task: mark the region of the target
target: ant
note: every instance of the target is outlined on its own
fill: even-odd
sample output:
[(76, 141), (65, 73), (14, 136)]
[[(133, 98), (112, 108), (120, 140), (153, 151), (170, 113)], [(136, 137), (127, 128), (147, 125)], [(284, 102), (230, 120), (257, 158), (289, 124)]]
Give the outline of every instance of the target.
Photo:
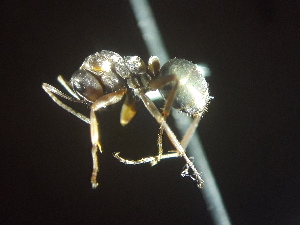
[[(93, 169), (91, 179), (92, 188), (98, 187), (97, 179), (98, 165), (97, 151), (102, 152), (102, 148), (99, 139), (100, 134), (97, 120), (95, 112), (108, 106), (116, 103), (122, 100), (125, 94), (125, 100), (122, 106), (120, 117), (120, 123), (124, 126), (132, 120), (136, 113), (137, 98), (141, 99), (147, 109), (160, 125), (160, 129), (158, 141), (159, 152), (157, 156), (144, 158), (137, 160), (128, 160), (119, 156), (119, 152), (113, 154), (120, 162), (127, 164), (140, 164), (150, 162), (153, 166), (161, 159), (181, 156), (185, 159), (186, 163), (182, 176), (188, 176), (197, 181), (198, 187), (203, 187), (203, 181), (201, 176), (185, 153), (185, 149), (197, 127), (201, 117), (206, 110), (207, 105), (212, 97), (209, 96), (208, 85), (196, 65), (189, 61), (175, 58), (170, 60), (161, 67), (158, 57), (152, 55), (148, 61), (148, 66), (146, 66), (143, 60), (137, 56), (130, 56), (122, 57), (113, 51), (103, 50), (87, 57), (80, 68), (74, 72), (69, 82), (64, 80), (62, 76), (58, 76), (58, 80), (71, 96), (65, 94), (47, 83), (43, 83), (42, 87), (55, 103), (64, 109), (90, 125), (92, 148)], [(173, 132), (168, 125), (166, 121), (172, 107), (186, 113), (194, 118), (192, 123), (180, 143)], [(89, 118), (71, 108), (58, 99), (56, 96), (66, 99), (73, 102), (87, 104), (90, 108), (90, 114)], [(161, 113), (145, 93), (153, 90), (159, 90), (165, 101), (164, 107)], [(163, 154), (162, 143), (162, 139), (163, 131), (165, 131), (176, 150), (168, 154)]]

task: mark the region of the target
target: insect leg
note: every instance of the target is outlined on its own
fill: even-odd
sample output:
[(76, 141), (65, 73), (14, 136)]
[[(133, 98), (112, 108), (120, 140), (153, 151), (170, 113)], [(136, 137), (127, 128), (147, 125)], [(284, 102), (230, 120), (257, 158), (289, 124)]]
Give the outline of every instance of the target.
[[(179, 81), (175, 75), (170, 75), (168, 76), (158, 77), (155, 79), (151, 80), (150, 85), (150, 89), (155, 90), (159, 89), (171, 83), (173, 83), (173, 85), (169, 95), (168, 96), (165, 100), (164, 107), (162, 113), (163, 117), (164, 115), (164, 120), (166, 120), (170, 113), (170, 111), (173, 105), (176, 94), (177, 89)], [(162, 141), (163, 131), (162, 126), (160, 126), (158, 136), (158, 143), (159, 149), (158, 160), (156, 163), (159, 161), (163, 153), (162, 145)]]
[[(176, 152), (168, 154), (163, 154), (162, 143), (162, 134), (163, 130), (161, 126), (160, 127), (160, 128), (158, 136), (158, 141), (159, 155), (157, 156), (152, 157), (152, 156), (136, 160), (132, 160), (126, 159), (120, 156), (120, 152), (116, 152), (112, 155), (116, 158), (121, 162), (125, 164), (138, 165), (138, 164), (149, 163), (153, 166), (157, 164), (159, 160), (164, 159), (176, 157), (181, 156)], [(161, 116), (160, 114), (159, 116)]]
[[(148, 157), (137, 160), (129, 160), (124, 158), (120, 156), (119, 157), (120, 152), (116, 152), (112, 155), (116, 158), (121, 162), (125, 164), (136, 165), (140, 164), (149, 163), (152, 165), (155, 165), (157, 161), (157, 156), (153, 157)], [(171, 153), (169, 154), (163, 154), (161, 157), (161, 159), (165, 159), (174, 157), (178, 157), (178, 154), (176, 153)]]
[(172, 143), (180, 156), (182, 156), (185, 160), (187, 165), (193, 172), (193, 174), (189, 176), (196, 181), (197, 181), (197, 186), (202, 189), (204, 182), (202, 179), (200, 174), (195, 167), (192, 162), (187, 155), (186, 156), (185, 150), (181, 145), (177, 138), (171, 129), (166, 122), (164, 118), (160, 113), (156, 106), (154, 104), (145, 94), (142, 90), (139, 90), (139, 94), (145, 106), (151, 114), (157, 121), (166, 132), (169, 138), (169, 139)]
[(185, 133), (180, 143), (181, 143), (182, 146), (185, 150), (187, 146), (196, 130), (196, 129), (198, 126), (201, 119), (201, 115), (196, 115), (198, 116), (195, 116), (193, 121), (190, 125), (188, 129)]
[[(170, 92), (165, 100), (164, 109), (163, 107), (162, 113), (163, 115), (165, 120), (166, 120), (170, 113), (170, 111), (172, 107), (176, 96), (176, 92), (178, 87), (179, 82), (176, 76), (174, 75), (169, 75), (168, 76), (160, 77), (156, 78), (156, 79), (151, 81), (150, 85), (152, 89), (160, 89), (165, 86), (173, 82)], [(198, 115), (194, 116), (194, 120), (193, 121), (188, 129), (180, 142), (181, 145), (185, 150), (196, 129), (200, 121), (202, 113)], [(163, 133), (162, 128), (160, 126), (159, 139), (160, 140)]]
[(98, 122), (95, 112), (100, 109), (116, 103), (120, 101), (125, 93), (126, 93), (126, 89), (121, 89), (117, 91), (112, 93), (107, 94), (101, 97), (92, 104), (90, 114), (90, 129), (91, 135), (92, 149), (91, 149), (93, 161), (93, 169), (91, 179), (91, 183), (93, 188), (95, 188), (98, 186), (97, 179), (97, 174), (99, 170), (98, 165), (97, 151), (102, 152), (102, 150), (100, 140), (100, 133), (99, 129)]
[(126, 125), (132, 120), (136, 113), (137, 109), (136, 102), (131, 91), (129, 91), (126, 93), (126, 97), (124, 103), (123, 103), (120, 115), (120, 122), (122, 126), (124, 126)]
[[(160, 88), (171, 82), (174, 82), (174, 85), (166, 101), (163, 113), (164, 116), (161, 115), (157, 108), (151, 100), (147, 97), (147, 103), (143, 100), (144, 103), (149, 112), (151, 113), (153, 117), (157, 119), (158, 123), (162, 124), (161, 123), (169, 114), (174, 101), (175, 95), (177, 88), (178, 84), (178, 80), (176, 76), (175, 75), (172, 75), (168, 76), (160, 77), (153, 79), (155, 80), (151, 80), (150, 84), (150, 89), (155, 90)], [(126, 164), (140, 164), (149, 162), (152, 164), (150, 165), (155, 165), (162, 159), (181, 156), (177, 153), (175, 153), (163, 155), (162, 140), (163, 131), (162, 126), (160, 126), (158, 136), (158, 155), (154, 157), (150, 157), (144, 158), (137, 160), (130, 160), (120, 157), (118, 152), (113, 155), (120, 161)], [(141, 91), (143, 94), (141, 95), (146, 95)]]

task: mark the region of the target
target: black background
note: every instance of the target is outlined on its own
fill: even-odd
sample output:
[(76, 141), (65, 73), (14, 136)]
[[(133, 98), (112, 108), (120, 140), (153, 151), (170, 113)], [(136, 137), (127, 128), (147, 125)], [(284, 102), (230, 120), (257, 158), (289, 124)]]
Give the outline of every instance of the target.
[[(131, 166), (118, 163), (112, 156), (112, 152), (120, 151), (124, 157), (135, 158), (156, 154), (157, 125), (141, 104), (135, 119), (126, 128), (119, 125), (120, 103), (99, 114), (104, 152), (100, 157), (99, 189), (92, 190), (89, 179), (92, 167), (90, 147), (89, 127), (57, 106), (40, 87), (43, 81), (59, 87), (56, 77), (61, 73), (68, 79), (88, 55), (103, 49), (112, 50), (122, 55), (140, 55), (146, 62), (149, 56), (131, 9), (127, 1), (21, 1), (1, 2), (1, 93), (2, 123), (1, 154), (1, 224), (204, 224), (212, 224), (209, 213), (200, 192), (192, 182), (179, 176), (184, 164), (182, 159), (164, 160), (154, 167), (147, 165)], [(206, 63), (213, 73), (208, 79), (214, 99), (199, 127), (199, 132), (212, 168), (233, 224), (300, 224), (299, 115), (299, 46), (300, 42), (299, 5), (296, 1), (277, 1), (258, 0), (249, 2), (217, 1), (150, 1), (170, 56), (188, 59), (196, 63)]]

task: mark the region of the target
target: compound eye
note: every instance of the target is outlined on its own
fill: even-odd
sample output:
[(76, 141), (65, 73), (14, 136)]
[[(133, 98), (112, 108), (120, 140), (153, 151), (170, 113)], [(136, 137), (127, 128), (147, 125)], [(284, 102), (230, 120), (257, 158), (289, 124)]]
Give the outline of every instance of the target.
[(92, 102), (96, 101), (99, 97), (103, 96), (104, 92), (104, 91), (100, 82), (93, 74), (88, 71), (84, 70), (76, 70), (72, 76), (71, 81), (71, 82), (73, 89), (76, 93), (85, 99)]

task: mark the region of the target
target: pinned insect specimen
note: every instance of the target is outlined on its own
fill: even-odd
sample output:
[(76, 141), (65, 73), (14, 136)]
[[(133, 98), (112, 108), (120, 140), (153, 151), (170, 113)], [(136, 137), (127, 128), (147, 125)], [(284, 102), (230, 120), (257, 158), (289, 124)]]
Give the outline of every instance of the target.
[[(93, 170), (91, 178), (92, 187), (95, 188), (98, 186), (97, 180), (98, 164), (97, 152), (103, 152), (99, 138), (100, 134), (97, 118), (95, 112), (122, 100), (125, 94), (125, 100), (121, 109), (120, 122), (123, 126), (129, 123), (136, 114), (136, 98), (141, 99), (147, 109), (160, 125), (159, 140), (159, 152), (157, 156), (144, 158), (137, 160), (130, 160), (122, 158), (117, 151), (114, 155), (119, 161), (128, 164), (138, 164), (150, 162), (153, 165), (162, 159), (181, 156), (186, 160), (186, 166), (181, 175), (188, 176), (197, 181), (198, 187), (202, 187), (204, 182), (191, 161), (185, 153), (185, 149), (195, 130), (211, 98), (209, 95), (207, 83), (195, 64), (183, 59), (173, 59), (169, 61), (160, 68), (159, 59), (155, 56), (150, 57), (147, 66), (141, 58), (137, 56), (130, 56), (122, 57), (116, 53), (111, 51), (103, 50), (87, 57), (78, 71), (76, 70), (69, 81), (65, 81), (62, 76), (58, 76), (58, 80), (71, 96), (65, 94), (49, 84), (44, 83), (42, 86), (48, 95), (61, 107), (85, 122), (90, 124), (91, 139), (92, 145)], [(194, 120), (184, 136), (180, 143), (166, 122), (166, 120), (172, 107), (173, 107), (192, 116)], [(89, 118), (71, 108), (61, 101), (58, 97), (64, 98), (70, 101), (89, 105), (90, 109), (90, 116)], [(161, 113), (145, 93), (152, 90), (159, 90), (165, 100), (165, 105)], [(162, 143), (162, 136), (164, 130), (175, 148), (175, 153), (163, 154)]]

